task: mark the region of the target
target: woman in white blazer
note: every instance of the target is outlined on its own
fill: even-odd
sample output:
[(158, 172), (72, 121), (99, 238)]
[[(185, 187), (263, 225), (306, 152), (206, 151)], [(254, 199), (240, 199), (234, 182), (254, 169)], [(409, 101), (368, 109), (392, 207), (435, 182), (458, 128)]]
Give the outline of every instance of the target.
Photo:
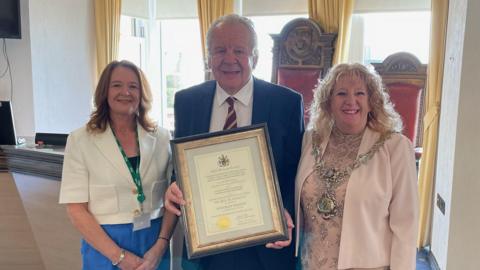
[(169, 132), (154, 125), (146, 115), (150, 108), (152, 95), (145, 77), (140, 69), (128, 61), (113, 61), (102, 72), (95, 94), (95, 110), (86, 126), (72, 132), (68, 138), (66, 146), (59, 202), (67, 205), (67, 211), (73, 224), (83, 236), (81, 249), (83, 269), (169, 269), (169, 239), (176, 221), (176, 216), (163, 209), (163, 198), (171, 172), (171, 152), (169, 146)]
[(393, 108), (388, 95), (383, 88), (380, 77), (374, 72), (359, 64), (341, 64), (332, 68), (320, 83), (314, 94), (314, 101), (310, 109), (311, 121), (303, 140), (302, 153), (296, 177), (295, 199), (297, 232), (296, 254), (300, 257), (299, 263), (303, 269), (376, 269), (415, 270), (415, 263), (417, 227), (417, 195), (416, 172), (413, 147), (410, 141), (400, 133), (402, 125), (399, 115)]

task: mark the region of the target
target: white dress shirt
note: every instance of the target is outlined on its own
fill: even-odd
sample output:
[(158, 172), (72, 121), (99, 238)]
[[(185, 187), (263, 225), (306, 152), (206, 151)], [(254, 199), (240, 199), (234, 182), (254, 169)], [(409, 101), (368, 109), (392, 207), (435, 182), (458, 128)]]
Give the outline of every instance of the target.
[[(253, 81), (252, 76), (249, 81), (233, 96), (236, 100), (234, 104), (236, 115), (237, 123), (237, 127), (241, 127), (251, 125), (252, 114), (253, 104)], [(229, 106), (226, 100), (230, 95), (223, 89), (220, 86), (217, 81), (215, 94), (212, 106), (212, 109), (209, 132), (219, 131), (223, 130), (227, 115)]]

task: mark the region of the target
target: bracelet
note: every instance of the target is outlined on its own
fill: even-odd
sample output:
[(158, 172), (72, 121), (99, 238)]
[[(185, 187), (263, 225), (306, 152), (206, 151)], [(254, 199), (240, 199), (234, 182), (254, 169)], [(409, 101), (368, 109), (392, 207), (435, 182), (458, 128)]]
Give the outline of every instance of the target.
[(119, 265), (123, 260), (125, 257), (125, 250), (123, 249), (121, 249), (119, 257), (119, 259), (115, 262), (112, 261), (112, 265), (115, 266)]
[(170, 240), (171, 239), (161, 236), (159, 236), (158, 239), (160, 239), (164, 240), (168, 243)]

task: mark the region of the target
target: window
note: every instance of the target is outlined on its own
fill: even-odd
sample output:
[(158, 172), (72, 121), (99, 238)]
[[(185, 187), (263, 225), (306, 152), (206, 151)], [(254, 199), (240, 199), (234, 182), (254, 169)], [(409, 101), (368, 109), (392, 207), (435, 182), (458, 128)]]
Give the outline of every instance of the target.
[(173, 105), (174, 92), (202, 82), (204, 78), (200, 37), (200, 32), (197, 18), (185, 19), (171, 19), (155, 20), (151, 23), (146, 19), (135, 18), (122, 15), (121, 20), (119, 55), (119, 59), (126, 59), (138, 65), (146, 74), (152, 89), (153, 97), (153, 104), (150, 116), (165, 128), (173, 130), (174, 126)]
[[(204, 66), (200, 39), (198, 18), (180, 19), (167, 19), (157, 20), (153, 23), (149, 23), (148, 19), (143, 19), (122, 15), (121, 19), (119, 59), (127, 59), (138, 65), (146, 74), (151, 85), (154, 98), (151, 115), (162, 126), (173, 131), (174, 126), (173, 101), (175, 92), (204, 81)], [(307, 17), (307, 14), (295, 15), (284, 15), (254, 16), (250, 17), (255, 25), (258, 37), (259, 60), (253, 74), (257, 77), (267, 81), (271, 80), (272, 54), (273, 40), (269, 34), (278, 34), (286, 23), (298, 17)]]
[(140, 19), (122, 15), (120, 22), (120, 31), (119, 54), (119, 59), (125, 59), (130, 61), (134, 63), (143, 69), (145, 68), (145, 39), (144, 30), (145, 20)]
[(408, 12), (383, 12), (354, 14), (352, 21), (352, 34), (350, 42), (350, 51), (349, 58), (351, 62), (360, 62), (366, 64), (374, 62), (382, 62), (388, 55), (402, 51), (409, 52), (417, 56), (422, 63), (428, 63), (430, 32), (430, 11), (410, 11)]
[(200, 37), (200, 29), (198, 19), (175, 19), (163, 20), (159, 22), (161, 24), (160, 31), (162, 35), (161, 43), (162, 53), (162, 73), (162, 87), (164, 94), (165, 102), (162, 104), (165, 109), (163, 116), (164, 127), (173, 130), (174, 128), (174, 116), (173, 109), (174, 95), (176, 91), (198, 84), (204, 81), (204, 69), (202, 51)]

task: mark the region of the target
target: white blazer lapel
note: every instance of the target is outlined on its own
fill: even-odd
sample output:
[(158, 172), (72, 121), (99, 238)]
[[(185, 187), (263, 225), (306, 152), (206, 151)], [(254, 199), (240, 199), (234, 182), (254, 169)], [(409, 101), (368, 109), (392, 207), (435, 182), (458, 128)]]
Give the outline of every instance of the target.
[(144, 177), (153, 158), (153, 153), (155, 153), (156, 142), (157, 138), (153, 136), (149, 133), (143, 129), (141, 125), (137, 125), (138, 134), (139, 138), (140, 162), (140, 173), (142, 178)]
[[(314, 171), (315, 163), (315, 158), (313, 154), (313, 141), (312, 135), (313, 131), (309, 131), (305, 132), (302, 144), (302, 152), (297, 171), (295, 191), (296, 196), (295, 204), (298, 211), (300, 204), (300, 197), (302, 188), (305, 181)], [(321, 143), (320, 148), (320, 155), (323, 156), (326, 147), (329, 139), (329, 136)]]
[(364, 154), (368, 152), (371, 148), (377, 141), (379, 139), (380, 135), (379, 133), (374, 131), (367, 127), (366, 126), (365, 132), (362, 138), (358, 152), (357, 157), (362, 154)]
[(305, 179), (309, 177), (309, 175), (313, 173), (314, 158), (312, 154), (312, 146), (310, 142), (309, 144), (304, 147), (301, 159), (301, 162), (299, 162), (299, 166), (297, 170), (298, 175), (297, 180), (300, 188), (305, 180)]
[[(305, 137), (303, 142), (302, 151), (302, 155), (299, 164), (300, 164), (297, 170), (297, 182), (300, 188), (305, 180), (312, 174), (314, 170), (315, 160), (313, 155), (313, 151), (312, 131), (308, 131), (310, 132), (305, 132)], [(320, 148), (320, 156), (324, 156), (323, 155), (329, 139), (329, 136), (321, 143)]]
[(94, 135), (97, 137), (93, 141), (96, 146), (99, 150), (104, 156), (106, 160), (108, 160), (112, 165), (119, 173), (120, 175), (124, 176), (125, 180), (131, 182), (131, 176), (126, 165), (121, 153), (116, 142), (112, 130), (108, 124), (105, 132)]

